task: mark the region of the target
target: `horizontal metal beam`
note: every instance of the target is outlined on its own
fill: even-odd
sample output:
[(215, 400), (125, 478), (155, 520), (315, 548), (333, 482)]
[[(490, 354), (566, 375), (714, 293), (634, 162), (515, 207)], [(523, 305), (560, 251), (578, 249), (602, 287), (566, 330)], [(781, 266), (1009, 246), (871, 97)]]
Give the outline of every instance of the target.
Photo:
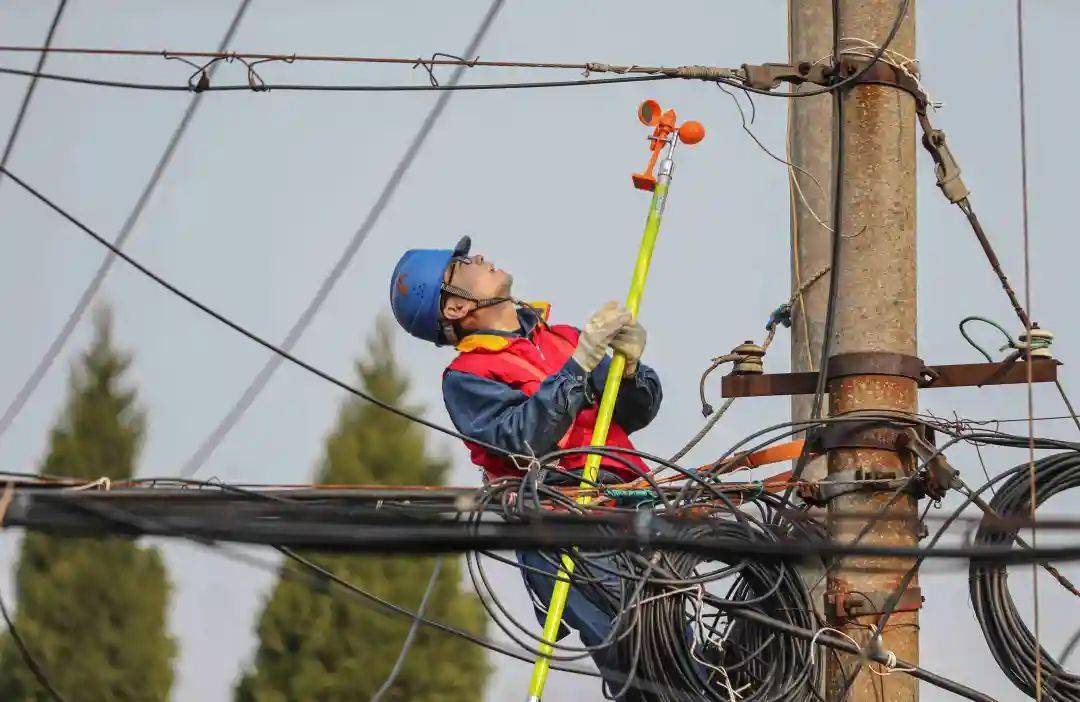
[[(1005, 365), (998, 363), (953, 364), (926, 367), (933, 379), (920, 385), (926, 389), (1027, 383), (1028, 363), (1024, 361), (1018, 361)], [(815, 393), (818, 373), (805, 372), (752, 375), (727, 375), (722, 378), (722, 396), (726, 398), (787, 395), (806, 395)], [(1031, 362), (1032, 381), (1037, 383), (1052, 382), (1057, 379), (1058, 361), (1050, 359), (1040, 359)]]

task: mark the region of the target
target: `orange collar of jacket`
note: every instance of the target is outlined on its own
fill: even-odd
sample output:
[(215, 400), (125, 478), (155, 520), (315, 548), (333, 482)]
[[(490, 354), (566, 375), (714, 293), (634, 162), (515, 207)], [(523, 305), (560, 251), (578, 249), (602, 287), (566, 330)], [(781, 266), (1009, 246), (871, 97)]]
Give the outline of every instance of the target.
[[(506, 349), (516, 337), (491, 333), (477, 332), (465, 336), (456, 346), (457, 351), (462, 353), (480, 350), (495, 352)], [(542, 322), (546, 323), (550, 315), (551, 304), (541, 301), (524, 303), (530, 308), (538, 312)]]

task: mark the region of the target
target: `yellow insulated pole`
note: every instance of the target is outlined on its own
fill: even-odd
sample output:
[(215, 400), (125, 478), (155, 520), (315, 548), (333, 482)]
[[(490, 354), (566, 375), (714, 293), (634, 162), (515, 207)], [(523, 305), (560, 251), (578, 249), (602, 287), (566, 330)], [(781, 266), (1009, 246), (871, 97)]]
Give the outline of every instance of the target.
[[(628, 295), (626, 299), (626, 307), (633, 317), (637, 317), (658, 233), (673, 168), (672, 154), (678, 138), (676, 134), (671, 134), (669, 152), (660, 164)], [(543, 630), (543, 641), (539, 648), (540, 654), (535, 663), (530, 683), (528, 702), (540, 702), (550, 666), (550, 658), (565, 607), (570, 585), (569, 578), (574, 569), (574, 562), (568, 555), (564, 555), (559, 576), (555, 583)], [(615, 353), (608, 372), (591, 441), (591, 446), (604, 446), (606, 442), (626, 361), (622, 354)], [(588, 489), (595, 483), (602, 457), (594, 452), (588, 456), (583, 472), (581, 488)], [(577, 499), (578, 504), (588, 504), (593, 498), (584, 492)]]

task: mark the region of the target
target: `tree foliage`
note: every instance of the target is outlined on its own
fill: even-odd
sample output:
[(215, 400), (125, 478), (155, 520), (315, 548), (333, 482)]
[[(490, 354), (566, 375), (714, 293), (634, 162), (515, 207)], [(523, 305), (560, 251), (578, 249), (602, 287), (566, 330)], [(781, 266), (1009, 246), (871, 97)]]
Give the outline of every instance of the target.
[[(339, 702), (370, 699), (388, 677), (406, 636), (411, 620), (382, 613), (339, 590), (334, 596), (316, 592), (297, 580), (279, 578), (258, 623), (259, 643), (254, 662), (237, 687), (237, 702)], [(440, 484), (450, 466), (446, 460), (430, 457), (420, 427), (359, 399), (344, 402), (334, 430), (327, 439), (317, 480), (333, 484)], [(488, 671), (482, 649), (422, 626), (394, 684), (383, 696), (383, 702), (449, 702), (481, 699)], [(434, 567), (433, 559), (359, 556), (310, 556), (321, 565), (370, 592), (414, 610), (419, 605)], [(369, 344), (367, 358), (356, 365), (364, 388), (376, 397), (400, 406), (406, 399), (409, 383), (395, 360), (391, 325), (383, 318)], [(445, 561), (428, 604), (427, 616), (473, 631), (483, 631), (485, 619), (476, 595), (462, 591), (459, 561)]]
[[(26, 533), (15, 577), (17, 593), (16, 628), (58, 691), (70, 700), (148, 701), (168, 699), (172, 683), (176, 644), (167, 631), (166, 614), (170, 588), (159, 551), (127, 539), (56, 537), (41, 533)], [(73, 369), (66, 406), (51, 433), (49, 450), (41, 468), (42, 473), (95, 480), (104, 477), (114, 481), (132, 477), (144, 430), (144, 415), (136, 403), (136, 393), (122, 382), (131, 358), (113, 348), (110, 317), (105, 311), (97, 315), (95, 339)], [(25, 665), (9, 634), (0, 641), (0, 698), (6, 702), (51, 700)]]

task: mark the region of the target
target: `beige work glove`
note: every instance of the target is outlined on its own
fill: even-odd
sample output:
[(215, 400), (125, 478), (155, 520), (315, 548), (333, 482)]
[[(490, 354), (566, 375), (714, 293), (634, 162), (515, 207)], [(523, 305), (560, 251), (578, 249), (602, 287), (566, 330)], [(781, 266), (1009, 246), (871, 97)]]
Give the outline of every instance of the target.
[(645, 348), (647, 334), (643, 326), (636, 320), (632, 320), (619, 329), (611, 343), (613, 350), (624, 355), (626, 359), (624, 377), (630, 377), (636, 374), (639, 361)]
[(616, 302), (612, 301), (607, 303), (592, 315), (580, 333), (578, 343), (572, 357), (585, 372), (591, 372), (603, 359), (612, 340), (622, 327), (631, 322), (631, 314)]

